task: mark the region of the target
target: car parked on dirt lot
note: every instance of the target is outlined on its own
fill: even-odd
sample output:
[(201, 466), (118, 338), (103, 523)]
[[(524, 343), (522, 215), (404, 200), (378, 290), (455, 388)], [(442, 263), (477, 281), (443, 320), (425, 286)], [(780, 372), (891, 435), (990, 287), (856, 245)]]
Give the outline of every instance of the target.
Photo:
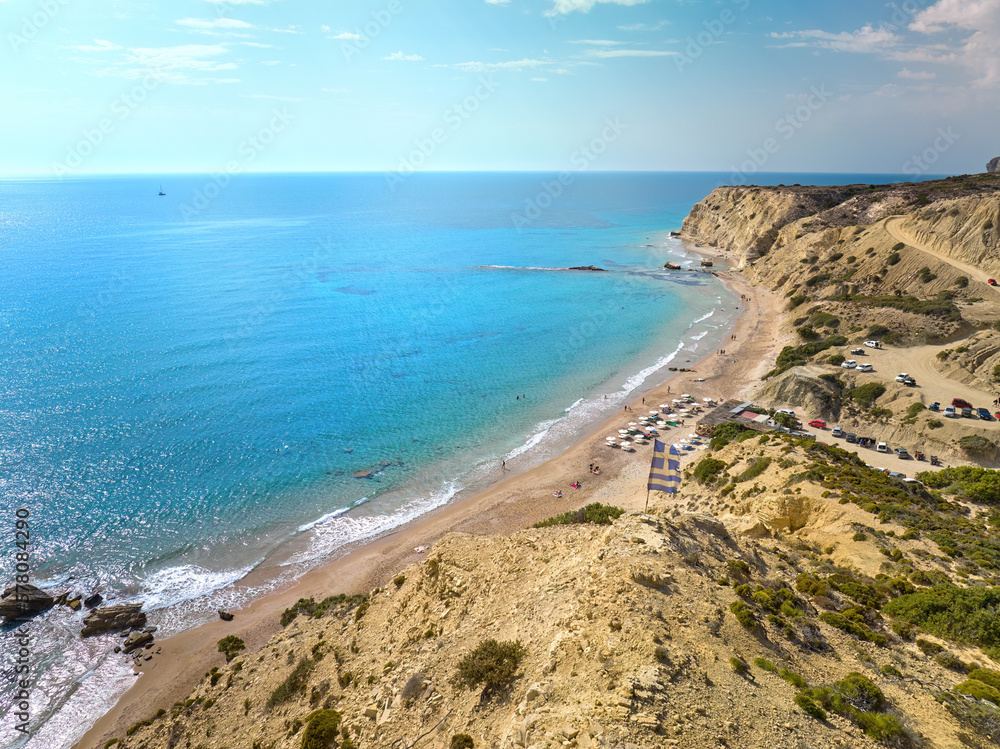
[(977, 413), (980, 419), (989, 421), (992, 420), (992, 416), (989, 410), (985, 408), (981, 407), (977, 409)]
[(879, 442), (876, 447), (876, 451), (883, 453), (888, 453), (889, 449), (886, 442)]
[(906, 474), (896, 471), (889, 471), (888, 474), (890, 477), (902, 480), (904, 480), (907, 478)]
[(944, 409), (943, 414), (945, 417), (954, 418), (959, 415), (956, 410), (955, 406), (948, 406)]
[(972, 404), (965, 400), (960, 398), (954, 398), (950, 405), (960, 408), (972, 408)]
[(868, 363), (863, 363), (857, 365), (857, 371), (862, 372), (873, 372), (873, 365)]
[(840, 437), (843, 435), (843, 431), (841, 427), (839, 426), (835, 426), (831, 432), (832, 436), (836, 437)]
[(870, 340), (863, 343), (864, 347), (876, 348), (876, 349), (880, 347), (880, 341)]
[(907, 373), (900, 373), (895, 377), (895, 381), (898, 382), (902, 383), (906, 379), (910, 377), (911, 376)]
[(894, 451), (898, 458), (903, 459), (911, 459), (911, 456), (905, 448), (896, 448)]
[(865, 349), (863, 348), (855, 348), (857, 349), (853, 349), (849, 352), (853, 355), (866, 355)]
[(847, 360), (841, 363), (841, 367), (847, 369), (854, 369), (858, 367), (858, 364), (856, 360)]
[(928, 406), (929, 411), (938, 412), (940, 411), (940, 403), (938, 402), (934, 402)]
[(962, 417), (967, 418), (972, 418), (973, 413), (973, 409), (970, 407), (966, 408), (962, 408), (961, 413)]
[(856, 444), (857, 440), (856, 434), (852, 433), (846, 433), (845, 440), (847, 443)]
[(825, 420), (819, 419), (814, 419), (808, 423), (809, 426), (820, 429), (826, 429), (826, 424)]

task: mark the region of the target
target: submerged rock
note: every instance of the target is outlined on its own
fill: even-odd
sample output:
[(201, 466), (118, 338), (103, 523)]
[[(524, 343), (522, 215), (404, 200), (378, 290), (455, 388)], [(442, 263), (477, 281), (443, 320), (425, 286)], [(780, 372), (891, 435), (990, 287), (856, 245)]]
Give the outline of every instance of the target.
[(368, 470), (361, 470), (354, 472), (353, 476), (357, 479), (368, 478), (372, 478), (372, 471)]
[(26, 584), (8, 587), (0, 597), (0, 617), (10, 619), (27, 618), (46, 610), (54, 605), (55, 600), (52, 596), (31, 584)]
[(607, 272), (606, 269), (601, 268), (593, 265), (584, 266), (572, 267), (568, 270), (588, 271)]
[(141, 611), (142, 603), (111, 606), (92, 610), (84, 619), (84, 627), (80, 635), (85, 637), (113, 630), (119, 630), (129, 628), (138, 629), (145, 626), (147, 618), (145, 613)]

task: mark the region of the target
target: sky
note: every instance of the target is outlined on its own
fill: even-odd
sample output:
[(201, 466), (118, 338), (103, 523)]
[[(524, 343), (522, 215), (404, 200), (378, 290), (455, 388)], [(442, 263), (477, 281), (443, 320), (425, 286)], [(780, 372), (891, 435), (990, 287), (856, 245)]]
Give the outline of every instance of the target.
[(575, 170), (867, 172), (933, 174), (980, 172), (1000, 148), (1000, 0), (840, 0), (832, 4), (794, 0), (349, 0), (0, 0), (0, 176), (68, 177), (98, 173), (334, 171)]

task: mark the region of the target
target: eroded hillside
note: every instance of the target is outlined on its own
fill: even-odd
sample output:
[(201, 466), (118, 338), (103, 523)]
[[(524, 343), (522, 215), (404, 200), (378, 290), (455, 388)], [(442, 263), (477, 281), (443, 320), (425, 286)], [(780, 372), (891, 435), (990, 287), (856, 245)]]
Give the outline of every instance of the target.
[[(186, 702), (166, 707), (119, 739), (118, 749), (197, 747), (284, 749), (303, 747), (525, 747), (765, 746), (769, 747), (994, 746), (1000, 723), (990, 684), (999, 667), (984, 651), (1000, 657), (998, 602), (979, 625), (953, 631), (921, 612), (932, 593), (949, 605), (969, 593), (996, 592), (1000, 548), (989, 534), (990, 507), (965, 495), (940, 495), (893, 481), (838, 449), (783, 437), (741, 433), (734, 427), (714, 445), (715, 453), (690, 467), (681, 497), (603, 525), (581, 524), (528, 529), (507, 537), (447, 536), (385, 587), (362, 597), (306, 601), (285, 613), (283, 630), (257, 653), (232, 648), (228, 666), (221, 656)], [(507, 659), (489, 661), (489, 647), (470, 667), (469, 655), (487, 639), (511, 644)], [(459, 682), (461, 673), (497, 676), (494, 683)]]

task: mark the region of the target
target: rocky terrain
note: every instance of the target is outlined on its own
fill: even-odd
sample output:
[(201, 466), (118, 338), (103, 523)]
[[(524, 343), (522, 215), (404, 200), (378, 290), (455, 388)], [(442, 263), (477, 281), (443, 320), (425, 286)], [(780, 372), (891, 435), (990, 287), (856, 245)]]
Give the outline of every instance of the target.
[[(220, 655), (188, 700), (161, 709), (112, 744), (119, 749), (197, 747), (280, 749), (296, 747), (547, 747), (994, 747), (1000, 732), (1000, 693), (987, 683), (1000, 678), (1000, 638), (999, 546), (988, 531), (997, 511), (966, 497), (904, 487), (835, 448), (727, 427), (713, 454), (688, 471), (681, 497), (604, 524), (554, 525), (496, 538), (451, 534), (430, 549), (426, 558), (369, 595), (304, 601), (284, 613), (282, 632), (257, 652), (246, 652), (236, 637), (220, 642)], [(515, 666), (487, 685), (459, 681), (464, 659), (488, 639), (519, 646)], [(983, 621), (953, 632), (925, 612), (929, 599), (940, 605), (965, 592), (993, 593)], [(480, 675), (498, 666), (480, 651)], [(452, 743), (464, 734), (474, 743)]]

